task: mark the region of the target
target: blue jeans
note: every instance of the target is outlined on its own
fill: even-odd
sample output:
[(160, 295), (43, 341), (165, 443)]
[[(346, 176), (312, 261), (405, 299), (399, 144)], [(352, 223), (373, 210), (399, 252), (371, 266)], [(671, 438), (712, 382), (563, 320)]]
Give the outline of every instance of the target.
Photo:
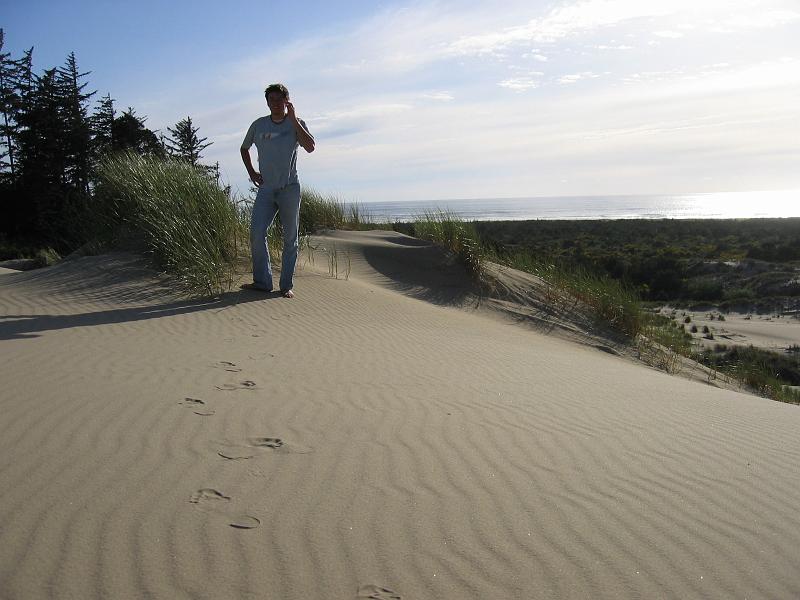
[(283, 229), (283, 247), (280, 284), (282, 292), (293, 288), (293, 275), (297, 259), (300, 200), (300, 183), (293, 183), (277, 189), (262, 185), (259, 189), (253, 206), (251, 218), (251, 250), (253, 265), (253, 276), (254, 284), (265, 289), (272, 289), (272, 269), (266, 239), (268, 229), (275, 219), (276, 214), (280, 213), (280, 218)]

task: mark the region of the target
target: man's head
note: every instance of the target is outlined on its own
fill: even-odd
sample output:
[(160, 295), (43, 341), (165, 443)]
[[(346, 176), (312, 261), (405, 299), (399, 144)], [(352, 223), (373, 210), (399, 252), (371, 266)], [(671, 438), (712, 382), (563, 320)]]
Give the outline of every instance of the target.
[(265, 98), (273, 116), (278, 116), (282, 117), (286, 111), (286, 104), (289, 100), (289, 93), (287, 88), (281, 83), (269, 84), (265, 90)]

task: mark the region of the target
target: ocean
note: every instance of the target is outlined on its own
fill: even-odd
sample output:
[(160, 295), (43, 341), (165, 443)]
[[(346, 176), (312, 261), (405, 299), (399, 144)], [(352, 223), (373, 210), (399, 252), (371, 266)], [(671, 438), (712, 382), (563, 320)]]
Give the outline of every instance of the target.
[(467, 221), (525, 220), (544, 219), (552, 220), (655, 219), (723, 219), (800, 217), (800, 190), (710, 193), (675, 195), (640, 195), (584, 196), (419, 201), (367, 202), (359, 203), (361, 210), (377, 222), (411, 221), (427, 211), (448, 211)]

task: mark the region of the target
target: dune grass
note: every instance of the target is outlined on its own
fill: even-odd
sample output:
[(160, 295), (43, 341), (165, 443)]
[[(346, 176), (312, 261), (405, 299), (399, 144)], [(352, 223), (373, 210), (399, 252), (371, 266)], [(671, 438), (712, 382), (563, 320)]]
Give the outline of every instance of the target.
[(301, 193), (300, 226), (300, 234), (307, 235), (323, 229), (343, 229), (346, 224), (344, 203), (335, 196), (330, 195), (326, 196), (311, 188), (303, 187)]
[(357, 203), (346, 203), (335, 195), (325, 195), (310, 187), (303, 187), (301, 194), (300, 231), (302, 235), (308, 235), (324, 229), (339, 229), (352, 230), (375, 229), (389, 229), (389, 225), (375, 222), (363, 206)]
[(97, 214), (103, 228), (119, 238), (133, 239), (143, 242), (158, 267), (182, 282), (191, 293), (213, 295), (229, 289), (236, 278), (236, 259), (248, 250), (248, 215), (233, 202), (217, 183), (191, 165), (180, 161), (123, 153), (105, 159), (100, 165), (99, 174), (100, 181), (95, 194)]
[(641, 333), (645, 323), (639, 298), (633, 289), (607, 276), (598, 274), (579, 266), (571, 266), (550, 261), (542, 261), (529, 252), (522, 251), (498, 257), (500, 261), (512, 267), (538, 276), (549, 286), (553, 297), (569, 296), (588, 306), (597, 318), (631, 339), (635, 339)]
[(485, 252), (473, 224), (465, 222), (453, 213), (442, 210), (427, 211), (416, 217), (413, 223), (413, 235), (418, 238), (427, 240), (444, 247), (454, 253), (470, 275), (477, 281), (481, 281), (484, 273)]

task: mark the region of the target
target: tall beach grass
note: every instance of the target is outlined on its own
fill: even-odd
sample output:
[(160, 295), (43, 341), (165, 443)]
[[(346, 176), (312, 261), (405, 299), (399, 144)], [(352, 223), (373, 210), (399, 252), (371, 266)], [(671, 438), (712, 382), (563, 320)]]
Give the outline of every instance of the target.
[(441, 210), (427, 211), (416, 217), (413, 223), (413, 233), (415, 237), (433, 242), (453, 252), (473, 278), (478, 281), (483, 280), (485, 253), (474, 225), (464, 221), (452, 212)]
[(546, 283), (550, 289), (551, 301), (561, 297), (570, 297), (582, 303), (590, 309), (596, 318), (633, 340), (641, 333), (644, 326), (643, 314), (639, 298), (634, 290), (620, 281), (590, 271), (580, 266), (570, 266), (550, 261), (543, 261), (529, 252), (516, 252), (497, 259), (514, 268), (536, 275)]
[(100, 182), (96, 191), (96, 208), (101, 224), (118, 238), (132, 238), (142, 242), (159, 267), (182, 282), (191, 293), (213, 295), (229, 289), (236, 278), (236, 259), (248, 251), (248, 215), (246, 210), (240, 210), (216, 182), (190, 164), (180, 161), (123, 153), (105, 159), (99, 167)]

